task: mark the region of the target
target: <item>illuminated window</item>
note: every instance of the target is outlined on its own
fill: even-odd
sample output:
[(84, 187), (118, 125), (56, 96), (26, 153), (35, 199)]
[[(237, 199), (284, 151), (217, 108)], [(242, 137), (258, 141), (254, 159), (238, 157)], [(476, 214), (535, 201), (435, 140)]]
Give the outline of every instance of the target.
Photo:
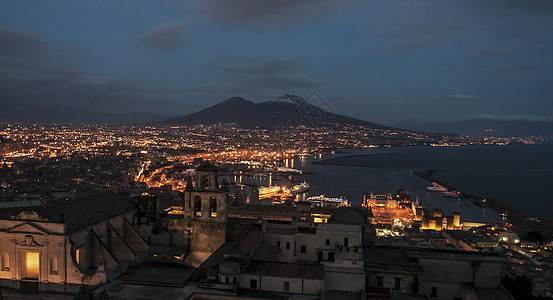
[(77, 264), (81, 265), (80, 264), (80, 249), (76, 249), (75, 256), (75, 257)]
[(210, 199), (210, 217), (215, 218), (217, 217), (217, 200), (213, 195)]
[(194, 201), (194, 208), (195, 216), (197, 217), (201, 217), (201, 200), (200, 196), (195, 196)]
[(3, 252), (2, 255), (2, 271), (9, 271), (9, 254), (7, 252)]
[(39, 263), (40, 261), (38, 252), (26, 252), (25, 255), (25, 278), (36, 279), (40, 278), (39, 277)]

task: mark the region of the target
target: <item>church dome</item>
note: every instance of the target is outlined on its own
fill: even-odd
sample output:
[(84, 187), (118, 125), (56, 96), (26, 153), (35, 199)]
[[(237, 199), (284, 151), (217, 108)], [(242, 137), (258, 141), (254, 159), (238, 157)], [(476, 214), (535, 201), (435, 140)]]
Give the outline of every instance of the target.
[(500, 243), (511, 244), (516, 244), (520, 243), (520, 238), (517, 234), (510, 230), (508, 230), (499, 234), (498, 238)]

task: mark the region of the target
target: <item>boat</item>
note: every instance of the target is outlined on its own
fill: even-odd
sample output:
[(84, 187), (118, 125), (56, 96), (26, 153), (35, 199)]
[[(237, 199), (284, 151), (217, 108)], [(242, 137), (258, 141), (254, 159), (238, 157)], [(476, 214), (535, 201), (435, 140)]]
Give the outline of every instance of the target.
[(276, 172), (292, 174), (296, 174), (301, 175), (302, 173), (302, 171), (298, 169), (293, 168), (281, 167), (277, 167)]
[(442, 196), (443, 197), (455, 198), (459, 198), (462, 197), (458, 194), (454, 192), (451, 192), (447, 191), (443, 193)]
[(446, 192), (448, 191), (447, 187), (444, 187), (439, 185), (435, 183), (433, 184), (435, 185), (425, 188), (428, 190), (426, 191), (435, 192), (439, 192), (441, 193)]
[(291, 193), (294, 194), (298, 194), (303, 193), (308, 191), (310, 187), (309, 183), (308, 183), (304, 181), (303, 183), (296, 185), (293, 186), (290, 190)]
[(267, 187), (260, 187), (259, 190), (259, 198), (267, 198), (271, 197), (275, 195), (281, 191), (281, 187), (279, 186), (271, 186)]
[(316, 206), (349, 206), (349, 204), (348, 200), (343, 197), (327, 197), (323, 194), (320, 194), (322, 195), (309, 197), (306, 201), (312, 203)]

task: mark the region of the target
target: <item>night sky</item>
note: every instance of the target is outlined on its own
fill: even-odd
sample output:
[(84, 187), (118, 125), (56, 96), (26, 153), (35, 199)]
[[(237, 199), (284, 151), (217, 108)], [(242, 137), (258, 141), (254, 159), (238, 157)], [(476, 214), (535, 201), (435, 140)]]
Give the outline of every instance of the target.
[(114, 113), (149, 112), (170, 116), (182, 115), (202, 109), (233, 96), (241, 96), (254, 102), (268, 101), (286, 93), (306, 97), (314, 92), (323, 97), (337, 113), (384, 124), (407, 120), (454, 120), (472, 118), (553, 121), (553, 1), (484, 1), (478, 0), (448, 1), (349, 1), (279, 0), (117, 1), (40, 1), (2, 0), (0, 6), (0, 106), (73, 106)]

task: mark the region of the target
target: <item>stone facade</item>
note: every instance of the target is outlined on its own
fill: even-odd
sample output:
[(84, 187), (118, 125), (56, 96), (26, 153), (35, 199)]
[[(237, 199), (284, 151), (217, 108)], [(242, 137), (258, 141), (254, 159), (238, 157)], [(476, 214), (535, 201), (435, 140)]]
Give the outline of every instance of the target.
[[(110, 194), (101, 194), (96, 196), (71, 202), (54, 207), (39, 208), (17, 212), (0, 211), (0, 253), (1, 258), (0, 285), (16, 289), (37, 291), (75, 292), (83, 285), (95, 285), (105, 282), (120, 271), (122, 261), (134, 261), (138, 252), (148, 251), (149, 247), (128, 220), (133, 220), (136, 210), (131, 199)], [(111, 212), (103, 212), (108, 205), (113, 206)], [(81, 215), (86, 210), (89, 215)]]

